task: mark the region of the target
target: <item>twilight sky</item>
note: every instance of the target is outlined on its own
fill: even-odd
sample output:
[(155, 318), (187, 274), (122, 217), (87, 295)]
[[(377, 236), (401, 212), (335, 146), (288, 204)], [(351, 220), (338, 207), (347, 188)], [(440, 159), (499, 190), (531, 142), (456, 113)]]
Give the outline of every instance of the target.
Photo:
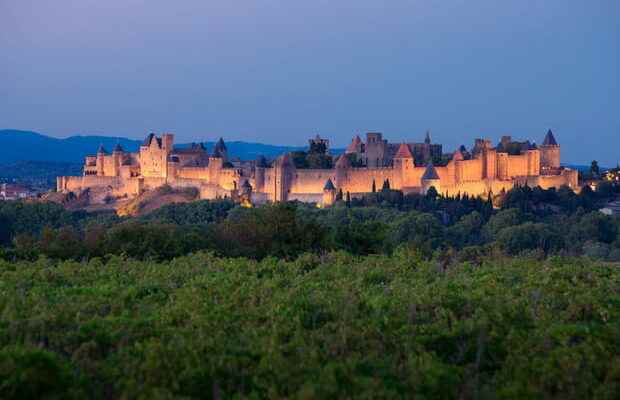
[(450, 151), (460, 144), (470, 146), (476, 136), (497, 140), (504, 133), (541, 142), (547, 129), (552, 128), (563, 149), (563, 163), (585, 163), (595, 158), (613, 167), (620, 159), (620, 1), (614, 0), (253, 0), (0, 0), (0, 127), (30, 130), (61, 137), (77, 134), (103, 134), (142, 138), (149, 131), (173, 131), (180, 141), (211, 140), (221, 135), (228, 139), (280, 144), (305, 144), (308, 137), (318, 133), (331, 139), (334, 146), (345, 146), (355, 133), (379, 130), (391, 141), (422, 140), (426, 129)]

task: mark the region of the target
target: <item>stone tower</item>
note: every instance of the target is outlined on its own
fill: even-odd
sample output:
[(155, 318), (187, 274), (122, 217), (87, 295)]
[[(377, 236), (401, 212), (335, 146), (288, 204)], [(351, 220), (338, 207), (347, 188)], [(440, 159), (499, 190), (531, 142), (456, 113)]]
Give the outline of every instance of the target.
[(414, 167), (414, 158), (409, 147), (406, 143), (401, 143), (396, 153), (393, 158), (395, 174), (394, 175), (396, 182), (393, 181), (394, 187), (404, 187), (407, 180), (407, 176), (413, 171)]
[(120, 168), (122, 164), (123, 160), (124, 151), (120, 143), (117, 143), (113, 150), (112, 157), (113, 155), (113, 175), (115, 176), (119, 176), (120, 174)]
[(437, 192), (441, 194), (440, 179), (434, 166), (432, 162), (427, 165), (427, 166), (425, 171), (421, 179), (422, 187), (422, 194), (427, 194), (430, 188), (434, 187)]
[(365, 153), (366, 157), (365, 164), (370, 168), (376, 168), (384, 166), (387, 149), (387, 141), (383, 139), (382, 134), (378, 132), (369, 132), (366, 134), (366, 138)]
[(276, 160), (274, 170), (274, 201), (287, 201), (290, 187), (292, 180), (294, 167), (291, 161), (288, 152)]
[(551, 130), (549, 129), (540, 148), (540, 159), (541, 170), (551, 170), (560, 168), (560, 147), (555, 138)]
[(345, 151), (345, 154), (358, 154), (358, 155), (362, 153), (363, 145), (363, 144), (359, 135), (356, 135), (352, 140), (352, 141), (348, 146)]
[(227, 148), (223, 140), (224, 139), (220, 137), (220, 138), (214, 147), (213, 154), (216, 157), (220, 157), (223, 161), (224, 164), (228, 161), (227, 152)]
[(167, 153), (173, 152), (174, 135), (170, 133), (164, 133), (162, 136), (162, 149)]
[(325, 184), (323, 189), (322, 206), (324, 207), (328, 207), (334, 204), (336, 199), (337, 192), (335, 187), (331, 179), (328, 179)]
[(103, 176), (105, 175), (105, 171), (104, 167), (105, 161), (106, 151), (102, 144), (101, 144), (98, 149), (96, 159), (96, 163), (97, 175), (99, 176)]
[(254, 173), (255, 190), (258, 192), (264, 191), (265, 173), (265, 169), (268, 167), (267, 162), (264, 156), (260, 155), (257, 159), (255, 164)]

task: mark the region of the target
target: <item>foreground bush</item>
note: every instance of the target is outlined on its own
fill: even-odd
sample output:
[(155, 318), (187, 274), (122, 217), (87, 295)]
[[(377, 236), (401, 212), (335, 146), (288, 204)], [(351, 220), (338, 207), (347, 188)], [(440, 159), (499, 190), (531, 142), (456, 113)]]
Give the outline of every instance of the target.
[(418, 261), (422, 258), (401, 248), (392, 256), (355, 257), (347, 254), (305, 255), (289, 263), (269, 257), (259, 262), (242, 259), (220, 259), (208, 254), (196, 254), (164, 263), (131, 261), (116, 257), (85, 262), (54, 262), (43, 258), (34, 262), (0, 263), (0, 385), (0, 398), (233, 398), (497, 398), (612, 399), (620, 390), (620, 268), (581, 259), (509, 259), (483, 262), (478, 266)]

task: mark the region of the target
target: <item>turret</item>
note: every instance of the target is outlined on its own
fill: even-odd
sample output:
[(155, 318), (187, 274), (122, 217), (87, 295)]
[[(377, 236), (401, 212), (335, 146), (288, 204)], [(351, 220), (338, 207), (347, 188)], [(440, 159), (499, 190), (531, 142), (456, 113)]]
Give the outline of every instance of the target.
[(351, 154), (355, 153), (356, 154), (361, 153), (362, 142), (360, 137), (358, 136), (360, 135), (356, 135), (345, 151), (345, 154)]
[(274, 166), (275, 182), (274, 181), (275, 186), (274, 201), (287, 201), (288, 197), (288, 192), (291, 184), (294, 166), (291, 161), (288, 153), (287, 153), (277, 159)]
[(112, 153), (113, 161), (113, 169), (114, 167), (113, 175), (115, 176), (119, 176), (120, 174), (120, 168), (122, 164), (124, 151), (120, 143), (117, 143), (114, 148)]
[(331, 179), (328, 179), (325, 184), (323, 189), (322, 206), (324, 207), (328, 207), (334, 204), (336, 200), (337, 192), (335, 187)]
[(155, 133), (151, 132), (145, 139), (141, 145), (141, 150), (146, 150), (153, 144), (157, 145), (159, 148), (159, 141), (156, 136)]
[(107, 153), (105, 149), (101, 143), (97, 152), (96, 163), (97, 175), (100, 176), (104, 176), (105, 174), (104, 169), (105, 157)]
[(540, 175), (541, 167), (541, 150), (538, 149), (535, 144), (526, 151), (528, 163), (528, 176), (536, 176)]
[(406, 143), (401, 143), (396, 153), (393, 158), (394, 164), (396, 183), (395, 181), (396, 187), (404, 187), (407, 181), (407, 177), (408, 173), (412, 172), (414, 167), (414, 158), (409, 147)]
[(219, 182), (219, 178), (221, 171), (223, 168), (223, 160), (219, 154), (215, 153), (208, 157), (209, 163), (208, 161), (209, 181), (211, 183), (216, 184)]
[(169, 153), (173, 151), (174, 135), (170, 133), (164, 133), (162, 136), (162, 148)]
[(397, 166), (406, 169), (406, 167), (411, 168), (413, 167), (414, 158), (409, 147), (406, 143), (401, 143), (396, 153), (393, 158), (394, 160), (394, 166), (397, 167)]
[(224, 139), (220, 137), (220, 138), (216, 143), (214, 147), (213, 156), (222, 158), (223, 162), (225, 163), (228, 159), (227, 148), (223, 140)]
[(552, 170), (560, 168), (560, 147), (555, 138), (551, 130), (548, 130), (546, 135), (540, 148), (540, 160), (541, 170)]
[(261, 155), (257, 158), (254, 170), (254, 176), (255, 186), (256, 186), (255, 190), (261, 192), (264, 190), (265, 173), (265, 169), (267, 166), (267, 162), (264, 156)]
[(429, 189), (433, 186), (439, 194), (441, 189), (440, 184), (440, 179), (434, 166), (432, 162), (427, 165), (427, 166), (425, 171), (421, 179), (422, 189), (422, 194), (427, 194)]

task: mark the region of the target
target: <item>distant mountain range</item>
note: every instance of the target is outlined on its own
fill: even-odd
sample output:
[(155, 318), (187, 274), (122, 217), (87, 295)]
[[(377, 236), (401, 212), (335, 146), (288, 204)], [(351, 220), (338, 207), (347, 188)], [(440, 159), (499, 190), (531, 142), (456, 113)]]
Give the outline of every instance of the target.
[[(36, 132), (16, 130), (0, 130), (0, 164), (7, 164), (20, 161), (58, 162), (81, 163), (86, 155), (94, 155), (101, 144), (110, 152), (118, 142), (127, 151), (136, 152), (143, 141), (117, 137), (95, 136), (73, 136), (63, 139), (53, 138)], [(256, 159), (260, 154), (270, 159), (286, 152), (304, 149), (299, 147), (272, 145), (239, 141), (225, 142), (230, 156), (247, 160)], [(212, 152), (213, 142), (205, 142), (208, 151)], [(179, 144), (180, 148), (189, 144)]]
[[(63, 139), (55, 138), (31, 131), (13, 130), (0, 130), (0, 164), (6, 167), (10, 164), (24, 161), (70, 163), (82, 163), (86, 155), (93, 155), (101, 144), (110, 152), (117, 143), (120, 143), (126, 151), (137, 151), (142, 141), (118, 137), (96, 136), (73, 136)], [(305, 150), (303, 147), (283, 146), (238, 141), (226, 142), (230, 157), (238, 157), (243, 160), (252, 160), (262, 155), (268, 158), (273, 158), (290, 151)], [(590, 166), (578, 165), (567, 165), (568, 167), (588, 171)], [(331, 149), (332, 154), (341, 154), (345, 149)], [(205, 142), (208, 151), (211, 152), (214, 142)], [(179, 148), (190, 144), (178, 144)]]

